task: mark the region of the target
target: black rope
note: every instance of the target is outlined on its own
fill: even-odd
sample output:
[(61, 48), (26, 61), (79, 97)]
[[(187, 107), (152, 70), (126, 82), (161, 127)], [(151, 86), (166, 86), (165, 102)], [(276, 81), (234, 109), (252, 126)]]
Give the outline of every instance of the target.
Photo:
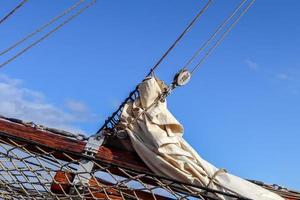
[(12, 15), (21, 7), (29, 0), (24, 0), (21, 2), (12, 10), (0, 20), (0, 24), (1, 24), (5, 21)]

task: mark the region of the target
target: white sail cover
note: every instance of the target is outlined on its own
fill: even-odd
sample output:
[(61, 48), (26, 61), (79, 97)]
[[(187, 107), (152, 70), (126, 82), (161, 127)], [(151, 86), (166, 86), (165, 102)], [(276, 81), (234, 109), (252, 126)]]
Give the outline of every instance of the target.
[[(175, 179), (184, 182), (207, 187), (218, 190), (239, 195), (243, 197), (258, 200), (284, 200), (280, 196), (252, 183), (217, 168), (201, 158), (193, 148), (182, 138), (183, 132), (183, 127), (169, 111), (166, 102), (159, 102), (151, 106), (166, 86), (155, 77), (149, 77), (138, 86), (140, 97), (133, 102), (126, 104), (121, 115), (121, 126), (127, 129), (129, 135), (134, 149), (145, 163), (155, 174)], [(218, 195), (222, 199), (231, 199), (225, 196)]]

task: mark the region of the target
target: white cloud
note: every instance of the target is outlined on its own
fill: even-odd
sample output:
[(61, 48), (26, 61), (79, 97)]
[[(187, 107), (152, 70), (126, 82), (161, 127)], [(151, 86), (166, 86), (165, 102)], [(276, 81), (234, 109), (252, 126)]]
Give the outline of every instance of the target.
[(85, 104), (74, 100), (68, 100), (66, 103), (65, 108), (60, 108), (52, 104), (47, 102), (44, 94), (40, 92), (28, 89), (24, 87), (21, 80), (17, 79), (13, 79), (5, 75), (0, 74), (0, 115), (21, 119), (27, 121), (32, 121), (36, 123), (51, 127), (64, 129), (69, 131), (84, 132), (77, 128), (76, 128), (75, 124), (92, 120), (94, 120), (93, 115)]
[(278, 73), (276, 77), (281, 80), (285, 81), (286, 80), (291, 80), (291, 78), (288, 74), (284, 73), (280, 73), (279, 75)]
[(70, 109), (71, 111), (81, 113), (87, 113), (89, 110), (87, 106), (83, 103), (75, 100), (67, 100), (66, 103), (66, 107)]
[(262, 76), (268, 78), (265, 80), (269, 80), (271, 79), (281, 83), (285, 88), (293, 94), (300, 94), (300, 72), (299, 67), (286, 67), (282, 68), (282, 72), (281, 73), (273, 69), (278, 69), (278, 67), (274, 68), (262, 67), (257, 63), (252, 60), (248, 59), (246, 59), (243, 61), (251, 70), (259, 72)]
[(257, 71), (259, 69), (259, 65), (255, 62), (249, 59), (247, 59), (244, 61), (251, 70)]

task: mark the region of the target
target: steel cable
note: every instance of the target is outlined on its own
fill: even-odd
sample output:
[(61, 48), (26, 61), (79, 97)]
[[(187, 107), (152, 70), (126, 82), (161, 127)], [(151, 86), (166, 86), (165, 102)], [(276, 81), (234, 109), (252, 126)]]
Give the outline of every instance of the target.
[[(178, 44), (181, 40), (194, 25), (205, 12), (208, 8), (212, 2), (212, 0), (208, 0), (206, 4), (204, 6), (196, 15), (192, 20), (187, 26), (184, 30), (174, 42), (162, 56), (158, 61), (151, 69), (147, 76), (154, 72), (154, 71), (168, 55)], [(107, 126), (118, 114), (122, 109), (127, 102), (132, 99), (133, 95), (135, 95), (137, 91), (137, 87), (136, 87), (123, 102), (113, 114), (109, 117), (96, 133), (97, 134), (98, 134), (105, 128), (107, 128)]]
[(206, 42), (203, 43), (203, 44), (194, 54), (182, 68), (188, 68), (188, 67), (197, 57), (210, 43), (223, 29), (227, 24), (235, 15), (240, 9), (247, 1), (248, 0), (243, 0), (238, 6), (225, 20), (215, 31)]
[(0, 64), (0, 68), (3, 67), (14, 60), (21, 55), (45, 39), (58, 30), (71, 21), (82, 13), (90, 7), (96, 3), (96, 0), (93, 0), (85, 6), (73, 15), (68, 18), (60, 24), (41, 37), (29, 45), (25, 48), (20, 51), (12, 57), (7, 60), (4, 62)]
[[(241, 12), (237, 17), (229, 26), (228, 28), (224, 30), (225, 32), (221, 34), (219, 39), (208, 49), (204, 56), (194, 67), (191, 72), (192, 75), (201, 65), (208, 57), (215, 48), (218, 47), (228, 34), (235, 26), (241, 18), (249, 9), (253, 4), (256, 0), (251, 0), (249, 4), (244, 8), (243, 9), (243, 5), (247, 2), (247, 0), (243, 0), (233, 12), (229, 16), (217, 29), (205, 43), (201, 46), (187, 63), (185, 67), (189, 66), (196, 57), (207, 47), (224, 28), (239, 11), (241, 11)], [(130, 97), (134, 94), (136, 90), (135, 89), (132, 93), (131, 91), (129, 98), (128, 98), (122, 103), (118, 109), (105, 123), (97, 133), (100, 133), (103, 128), (107, 128), (107, 126), (110, 122), (120, 111), (127, 101), (131, 99)], [(157, 62), (159, 64), (154, 66), (151, 70), (149, 74), (159, 65), (161, 61)], [(149, 107), (151, 107), (161, 98), (157, 98)], [(147, 111), (148, 108), (147, 108), (134, 119), (133, 122), (144, 112)], [(222, 195), (230, 195), (229, 193), (225, 193)], [(162, 59), (166, 58), (163, 55)], [(243, 199), (240, 197), (238, 197), (238, 199)], [(207, 186), (206, 190), (209, 189)], [(172, 46), (170, 48), (172, 51)], [(216, 191), (213, 192), (217, 193)]]
[(206, 4), (197, 14), (193, 19), (188, 25), (185, 29), (174, 42), (162, 56), (158, 61), (151, 69), (148, 75), (146, 76), (149, 76), (161, 63), (168, 55), (178, 44), (180, 41), (186, 34), (194, 25), (208, 8), (212, 2), (212, 0), (208, 0)]
[(21, 2), (12, 10), (0, 20), (0, 24), (1, 24), (5, 21), (12, 15), (20, 8), (29, 0), (24, 0)]
[[(238, 15), (237, 20), (236, 18), (233, 22), (225, 31), (216, 42), (211, 48), (209, 48), (204, 56), (195, 66), (191, 71), (192, 75), (198, 67), (199, 68), (201, 64), (205, 61), (215, 48), (220, 45), (220, 43), (224, 40), (227, 35), (234, 27), (241, 18), (248, 10), (253, 4), (256, 0), (251, 0), (247, 7), (243, 9), (243, 5), (248, 1), (246, 0), (242, 0), (240, 4), (238, 6), (225, 20), (216, 30), (210, 37), (195, 53), (192, 57), (184, 66), (184, 67), (188, 67), (197, 56), (212, 42), (230, 21), (233, 17), (235, 17), (238, 12), (242, 9), (242, 12)], [(132, 91), (122, 104), (119, 107), (106, 121), (102, 127), (98, 130), (96, 134), (99, 134), (104, 128), (108, 128), (108, 126), (111, 122), (121, 111), (124, 106), (128, 101), (132, 100), (132, 96), (137, 92), (137, 86), (136, 89)], [(148, 77), (154, 70), (168, 54), (176, 45), (178, 43), (178, 39), (175, 42), (162, 57), (156, 65), (151, 69), (149, 75), (148, 73)], [(203, 9), (206, 10), (206, 6), (208, 6), (207, 4)], [(115, 123), (112, 123), (112, 127), (113, 127)], [(184, 30), (189, 30), (188, 28)]]
[(255, 0), (251, 0), (250, 2), (237, 17), (233, 22), (228, 28), (220, 37), (213, 45), (212, 47), (208, 49), (204, 56), (205, 57), (202, 57), (200, 61), (195, 65), (191, 71), (191, 74), (194, 74), (195, 72), (203, 63), (209, 56), (212, 52), (213, 50), (217, 48), (226, 37), (231, 31), (239, 21), (244, 14), (248, 11), (250, 7), (254, 4)]
[(6, 49), (0, 52), (0, 56), (4, 54), (18, 46), (38, 33), (42, 31), (49, 26), (55, 22), (69, 13), (76, 8), (86, 0), (80, 0), (73, 5), (51, 20), (34, 31), (30, 33), (23, 38), (12, 45)]

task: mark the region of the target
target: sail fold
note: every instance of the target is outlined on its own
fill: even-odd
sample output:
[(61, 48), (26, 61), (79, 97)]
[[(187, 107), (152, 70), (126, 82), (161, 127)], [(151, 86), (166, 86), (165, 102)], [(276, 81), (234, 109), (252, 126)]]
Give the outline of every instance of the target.
[[(145, 163), (155, 174), (168, 177), (180, 181), (210, 188), (225, 192), (239, 195), (243, 197), (258, 200), (284, 200), (280, 196), (265, 189), (236, 176), (229, 174), (225, 170), (219, 169), (203, 159), (199, 155), (183, 138), (183, 127), (167, 108), (167, 102), (156, 101), (158, 103), (153, 104), (163, 92), (165, 87), (164, 83), (155, 77), (149, 77), (140, 84), (138, 88), (140, 95), (138, 99), (125, 105), (121, 117), (120, 127), (126, 129), (130, 137), (134, 149)], [(231, 199), (219, 194), (220, 199)]]

